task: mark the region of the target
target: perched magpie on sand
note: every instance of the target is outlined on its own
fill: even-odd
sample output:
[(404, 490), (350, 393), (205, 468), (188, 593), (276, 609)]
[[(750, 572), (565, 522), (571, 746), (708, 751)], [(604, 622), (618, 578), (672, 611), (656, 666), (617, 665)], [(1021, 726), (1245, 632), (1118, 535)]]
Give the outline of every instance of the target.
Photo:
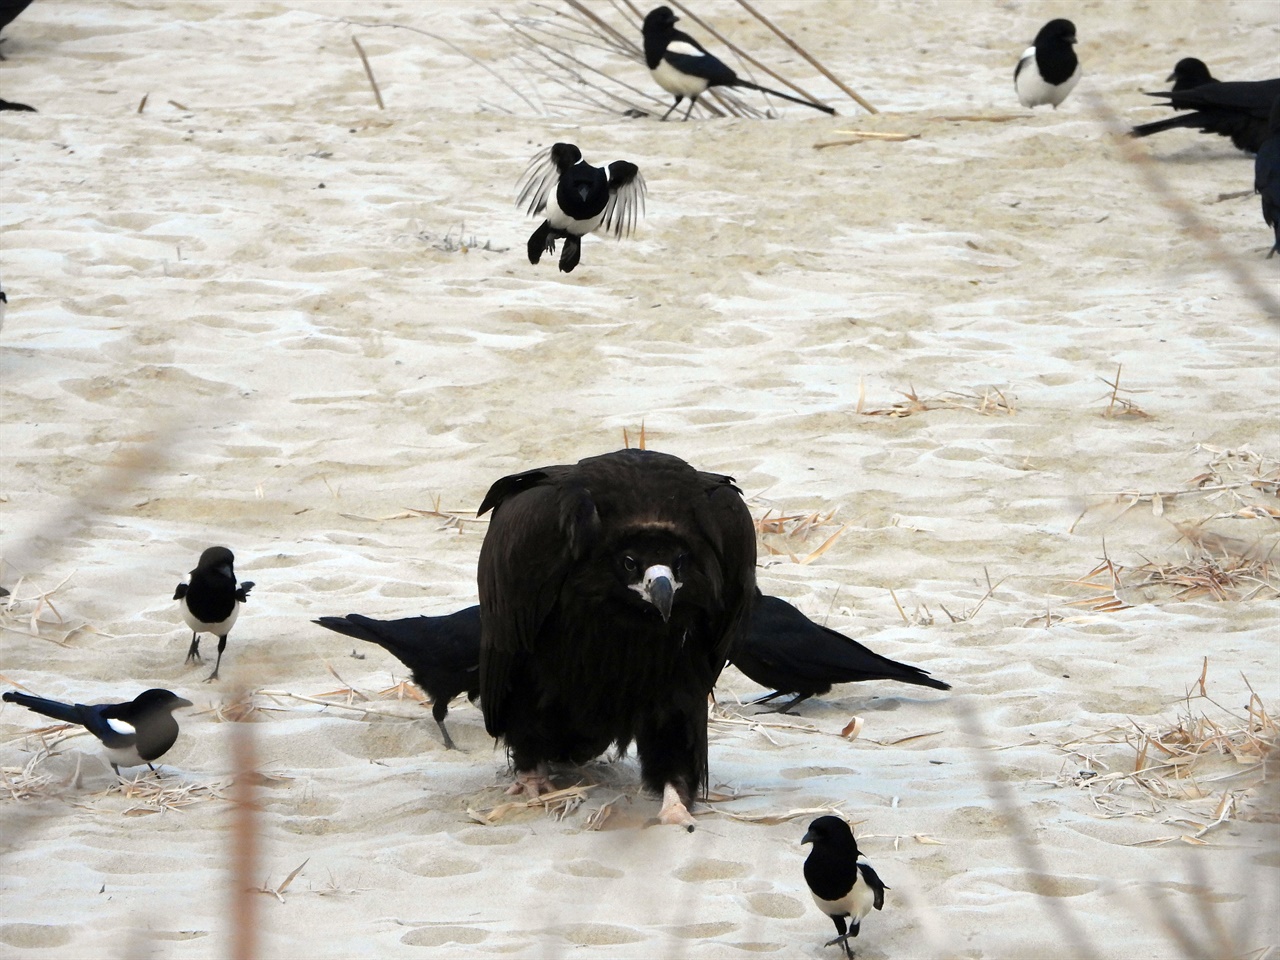
[(811, 822), (801, 842), (813, 844), (804, 864), (804, 876), (816, 904), (820, 910), (831, 918), (839, 935), (824, 945), (840, 944), (848, 958), (855, 956), (848, 940), (859, 935), (861, 922), (873, 908), (880, 911), (883, 907), (886, 886), (859, 851), (850, 827), (843, 819), (835, 816), (823, 816)]
[(646, 185), (637, 165), (617, 159), (604, 167), (593, 167), (584, 160), (578, 146), (566, 143), (557, 143), (534, 157), (519, 184), (518, 205), (527, 206), (529, 215), (543, 215), (545, 219), (528, 240), (528, 254), (531, 264), (537, 264), (544, 252), (554, 253), (556, 239), (565, 241), (558, 265), (562, 272), (571, 272), (579, 262), (582, 237), (601, 228), (618, 238), (630, 235), (643, 212)]
[(193, 632), (192, 641), (186, 659), (188, 663), (201, 660), (198, 647), (200, 633), (209, 633), (219, 638), (214, 672), (205, 680), (209, 682), (218, 678), (221, 658), (225, 649), (228, 634), (238, 617), (240, 605), (245, 602), (254, 582), (244, 582), (237, 587), (233, 568), (234, 556), (227, 547), (217, 546), (204, 549), (196, 568), (190, 572), (190, 582), (178, 584), (174, 596), (179, 605), (183, 617)]
[(1024, 52), (1015, 69), (1014, 78), (1015, 91), (1023, 106), (1032, 108), (1049, 103), (1056, 109), (1065, 99), (1081, 78), (1081, 68), (1073, 47), (1077, 41), (1075, 25), (1067, 19), (1054, 19), (1040, 29), (1032, 45)]
[(432, 712), (447, 748), (455, 750), (455, 745), (444, 723), (451, 701), (464, 690), (470, 701), (475, 702), (480, 693), (479, 670), (481, 641), (480, 608), (475, 605), (452, 614), (438, 617), (421, 616), (388, 621), (382, 621), (355, 614), (344, 617), (321, 617), (313, 622), (347, 636), (377, 644), (385, 649), (410, 669), (415, 683), (427, 693), (432, 702)]
[(1146, 95), (1166, 99), (1169, 106), (1176, 110), (1188, 111), (1176, 116), (1133, 127), (1131, 136), (1144, 137), (1173, 128), (1188, 128), (1230, 138), (1237, 149), (1256, 154), (1267, 136), (1271, 106), (1280, 92), (1280, 77), (1271, 80), (1213, 82), (1179, 90), (1153, 92)]
[(658, 85), (675, 96), (675, 101), (661, 119), (665, 120), (686, 97), (691, 102), (684, 118), (688, 120), (698, 97), (710, 87), (721, 86), (752, 89), (831, 114), (836, 112), (831, 107), (761, 86), (741, 78), (729, 67), (706, 50), (697, 40), (674, 27), (678, 19), (666, 5), (651, 10), (646, 16), (642, 28), (646, 63)]
[(171, 712), (182, 707), (191, 707), (192, 703), (165, 689), (148, 689), (129, 702), (94, 705), (69, 704), (13, 691), (3, 693), (3, 701), (16, 703), (42, 715), (64, 722), (83, 726), (102, 743), (108, 761), (118, 776), (120, 766), (135, 766), (145, 763), (154, 771), (152, 763), (170, 749), (177, 739), (179, 727)]
[(944, 690), (950, 690), (949, 684), (931, 677), (927, 671), (880, 656), (850, 638), (814, 622), (785, 600), (757, 593), (747, 629), (730, 651), (729, 660), (751, 679), (775, 691), (753, 702), (764, 703), (789, 694), (793, 698), (778, 709), (784, 713), (810, 697), (829, 692), (833, 684), (875, 680), (892, 680)]
[(1269, 119), (1268, 134), (1259, 146), (1255, 161), (1255, 191), (1260, 194), (1264, 221), (1274, 229), (1275, 241), (1267, 259), (1280, 251), (1280, 94), (1273, 103)]
[(708, 780), (707, 699), (748, 616), (755, 587), (756, 535), (751, 515), (731, 477), (697, 471), (682, 459), (650, 450), (625, 449), (568, 465), (548, 466), (497, 479), (484, 498), (478, 514), (494, 511), (479, 554), (478, 583), (481, 611), (481, 703), (488, 732), (506, 742), (517, 778), (509, 792), (537, 796), (552, 789), (547, 767), (550, 762), (585, 763), (611, 747), (636, 743), (643, 784), (663, 797), (659, 821), (694, 829), (689, 807)]

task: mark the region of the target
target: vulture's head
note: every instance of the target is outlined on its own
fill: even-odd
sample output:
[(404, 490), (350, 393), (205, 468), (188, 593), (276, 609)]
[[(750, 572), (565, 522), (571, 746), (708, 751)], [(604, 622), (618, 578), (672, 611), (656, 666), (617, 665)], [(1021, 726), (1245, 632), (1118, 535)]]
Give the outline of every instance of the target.
[(650, 534), (626, 538), (613, 553), (615, 575), (626, 588), (633, 591), (660, 614), (664, 622), (669, 620), (676, 595), (688, 577), (691, 556), (684, 545), (671, 536)]

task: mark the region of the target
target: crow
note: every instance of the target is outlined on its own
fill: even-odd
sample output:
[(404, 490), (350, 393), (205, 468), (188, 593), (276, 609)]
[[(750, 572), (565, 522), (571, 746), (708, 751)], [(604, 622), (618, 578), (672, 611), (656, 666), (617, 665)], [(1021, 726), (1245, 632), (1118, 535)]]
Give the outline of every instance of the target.
[(755, 587), (755, 526), (732, 478), (698, 471), (677, 457), (653, 451), (626, 449), (577, 462), (525, 471), (494, 482), (477, 513), (494, 512), (479, 555), (478, 576), (482, 632), (480, 670), (481, 704), (488, 733), (505, 741), (517, 778), (508, 793), (538, 795), (551, 789), (547, 762), (585, 763), (615, 743), (621, 750), (636, 742), (644, 786), (663, 796), (659, 821), (694, 828), (689, 806), (708, 784), (707, 699), (748, 616)]
[(349, 614), (345, 617), (321, 617), (313, 622), (347, 636), (377, 644), (385, 649), (410, 669), (414, 682), (427, 693), (432, 702), (432, 714), (441, 732), (446, 748), (455, 749), (455, 745), (444, 723), (451, 701), (464, 690), (473, 704), (480, 694), (479, 673), (481, 638), (479, 605), (473, 605), (450, 615), (434, 617), (423, 616), (387, 621), (376, 620), (357, 614)]
[(554, 253), (555, 240), (563, 238), (564, 244), (559, 262), (560, 272), (571, 272), (579, 263), (581, 238), (603, 227), (618, 239), (633, 232), (639, 215), (643, 214), (646, 185), (637, 165), (626, 161), (613, 161), (605, 167), (594, 167), (584, 161), (580, 149), (573, 144), (557, 143), (534, 157), (520, 182), (517, 204), (527, 205), (529, 215), (544, 215), (545, 219), (529, 238), (527, 250), (530, 263), (537, 264), (544, 252)]
[(1267, 259), (1280, 251), (1280, 95), (1277, 95), (1270, 112), (1267, 136), (1259, 145), (1255, 162), (1255, 192), (1261, 195), (1262, 212), (1265, 223), (1274, 229), (1275, 241)]
[(64, 722), (83, 726), (102, 743), (108, 761), (118, 777), (120, 765), (133, 766), (145, 763), (154, 772), (152, 762), (172, 748), (180, 730), (171, 712), (177, 708), (193, 706), (191, 702), (165, 689), (148, 689), (129, 702), (94, 705), (70, 704), (12, 691), (3, 693), (3, 701), (16, 703), (42, 715)]
[(1256, 154), (1266, 137), (1271, 106), (1280, 92), (1280, 78), (1266, 80), (1204, 83), (1195, 88), (1147, 93), (1152, 97), (1164, 98), (1172, 109), (1188, 111), (1172, 117), (1136, 126), (1130, 132), (1133, 137), (1144, 137), (1173, 128), (1188, 128), (1230, 138), (1237, 149)]
[(840, 633), (815, 623), (787, 601), (758, 592), (746, 630), (729, 653), (729, 659), (747, 677), (775, 691), (753, 702), (764, 703), (785, 695), (794, 697), (778, 710), (784, 713), (810, 697), (829, 692), (833, 684), (875, 680), (892, 680), (949, 691), (950, 685), (932, 677), (924, 670), (883, 657)]
[(806, 882), (819, 909), (831, 918), (839, 935), (824, 946), (840, 944), (848, 958), (855, 956), (848, 940), (858, 936), (862, 921), (872, 909), (882, 910), (886, 886), (860, 852), (847, 821), (835, 816), (823, 816), (811, 822), (801, 842), (814, 844), (802, 867)]
[(1070, 20), (1054, 19), (1041, 28), (1031, 46), (1025, 51), (1015, 67), (1014, 78), (1015, 92), (1023, 106), (1032, 108), (1049, 103), (1056, 109), (1075, 87), (1081, 76), (1081, 68), (1073, 47), (1077, 43), (1076, 28)]
[(1197, 58), (1187, 57), (1179, 60), (1165, 81), (1174, 83), (1172, 92), (1176, 93), (1208, 84), (1219, 82), (1211, 73), (1206, 64)]
[(218, 636), (217, 659), (214, 670), (205, 682), (217, 679), (228, 634), (238, 617), (240, 605), (245, 602), (254, 582), (244, 582), (237, 587), (233, 568), (234, 556), (228, 548), (216, 545), (203, 551), (196, 568), (190, 571), (190, 583), (179, 583), (174, 594), (184, 619), (193, 632), (191, 644), (186, 659), (188, 663), (201, 660), (198, 648), (198, 635), (202, 632)]
[(648, 13), (644, 20), (642, 30), (646, 63), (655, 81), (665, 90), (675, 96), (675, 101), (661, 119), (665, 120), (687, 96), (691, 101), (683, 120), (687, 121), (699, 96), (712, 86), (738, 87), (755, 90), (831, 114), (836, 112), (831, 107), (764, 87), (742, 79), (729, 67), (710, 53), (694, 38), (674, 28), (678, 19), (668, 6), (659, 6)]

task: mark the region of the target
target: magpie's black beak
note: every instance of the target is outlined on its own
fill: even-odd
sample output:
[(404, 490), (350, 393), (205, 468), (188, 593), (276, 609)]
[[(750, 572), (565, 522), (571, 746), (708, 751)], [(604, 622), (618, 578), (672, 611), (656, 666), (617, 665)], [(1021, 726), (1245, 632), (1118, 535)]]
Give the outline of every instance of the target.
[(655, 578), (648, 584), (648, 599), (659, 611), (665, 623), (669, 621), (675, 590), (670, 578), (660, 576)]

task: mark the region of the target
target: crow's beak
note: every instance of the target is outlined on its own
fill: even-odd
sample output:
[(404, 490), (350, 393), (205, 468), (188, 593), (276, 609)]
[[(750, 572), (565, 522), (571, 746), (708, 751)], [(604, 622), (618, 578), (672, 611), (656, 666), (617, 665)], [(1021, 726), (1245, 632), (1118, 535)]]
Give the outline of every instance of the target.
[(191, 701), (182, 698), (178, 698), (173, 703), (173, 709), (195, 706)]
[(1176, 71), (1175, 71), (1166, 78), (1166, 82), (1173, 82), (1178, 79), (1178, 75)]
[(813, 842), (816, 838), (812, 830), (807, 831), (801, 841), (802, 845)]

